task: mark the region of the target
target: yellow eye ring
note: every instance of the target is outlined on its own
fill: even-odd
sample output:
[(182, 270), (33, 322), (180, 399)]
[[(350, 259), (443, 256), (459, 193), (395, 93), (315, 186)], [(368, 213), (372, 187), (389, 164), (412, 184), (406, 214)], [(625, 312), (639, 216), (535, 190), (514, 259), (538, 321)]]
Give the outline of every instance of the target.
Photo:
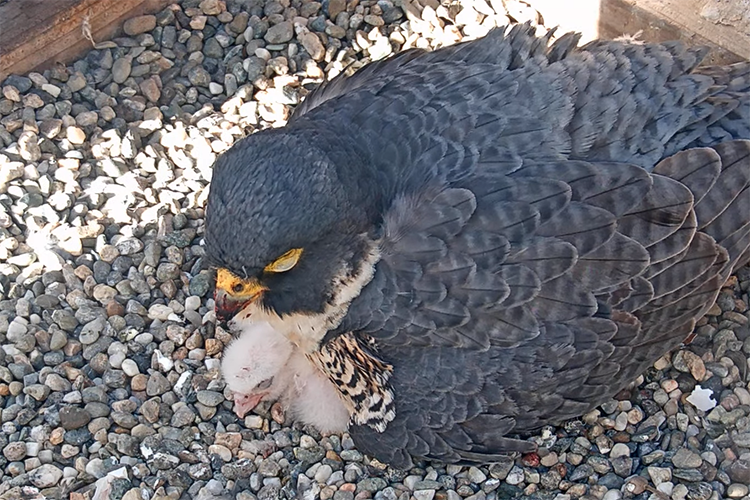
[(273, 273), (282, 273), (291, 270), (298, 262), (304, 249), (298, 248), (290, 250), (282, 255), (273, 262), (264, 268), (264, 272)]

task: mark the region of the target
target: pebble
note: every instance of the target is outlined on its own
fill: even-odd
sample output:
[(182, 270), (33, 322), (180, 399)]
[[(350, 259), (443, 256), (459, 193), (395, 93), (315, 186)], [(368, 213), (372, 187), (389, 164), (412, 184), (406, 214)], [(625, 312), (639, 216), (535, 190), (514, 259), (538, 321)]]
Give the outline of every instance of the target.
[(63, 473), (61, 469), (52, 464), (44, 464), (33, 470), (29, 474), (29, 482), (38, 488), (48, 488), (56, 485), (62, 477)]
[(517, 466), (514, 466), (507, 475), (505, 479), (506, 482), (511, 485), (517, 485), (522, 483), (524, 479), (523, 469)]
[(77, 92), (81, 90), (85, 87), (87, 83), (86, 78), (83, 74), (79, 72), (74, 72), (69, 78), (66, 83), (68, 87), (71, 92)]
[(480, 484), (484, 482), (487, 478), (486, 474), (483, 473), (479, 468), (475, 467), (470, 467), (468, 471), (468, 476), (469, 480), (473, 483)]
[(621, 457), (630, 457), (630, 450), (628, 446), (622, 443), (615, 443), (611, 450), (609, 454), (610, 459), (615, 459)]
[(74, 126), (68, 126), (66, 129), (66, 134), (67, 138), (72, 144), (76, 145), (80, 145), (84, 143), (86, 139), (86, 135), (84, 131), (80, 127)]
[(677, 352), (673, 357), (672, 364), (678, 370), (684, 372), (690, 372), (694, 379), (699, 382), (705, 379), (706, 373), (706, 369), (703, 361), (700, 357), (688, 350), (683, 349)]
[(325, 55), (325, 48), (317, 35), (311, 32), (306, 32), (298, 35), (298, 39), (313, 60), (317, 61), (321, 61)]
[(7, 460), (12, 461), (19, 461), (25, 458), (27, 454), (27, 450), (26, 443), (21, 441), (22, 442), (14, 442), (7, 444), (3, 450), (3, 454)]
[(126, 359), (122, 361), (121, 368), (126, 375), (130, 377), (134, 377), (140, 373), (137, 363), (131, 359)]
[(691, 451), (684, 448), (679, 448), (672, 458), (672, 462), (676, 467), (684, 469), (688, 469), (700, 467), (702, 463), (701, 457), (697, 454)]
[(127, 35), (134, 36), (153, 30), (156, 26), (156, 17), (152, 15), (144, 15), (142, 16), (134, 17), (126, 20), (123, 26), (123, 30)]
[(727, 491), (727, 496), (730, 498), (742, 498), (748, 495), (749, 490), (748, 485), (744, 484), (734, 483), (728, 486)]
[(292, 23), (288, 21), (283, 21), (269, 28), (263, 38), (270, 44), (282, 44), (290, 41), (294, 33)]
[(124, 83), (131, 74), (132, 66), (132, 59), (129, 57), (120, 57), (114, 61), (112, 68), (112, 77), (114, 82), (120, 84)]
[(71, 430), (78, 429), (88, 424), (91, 419), (90, 414), (84, 409), (70, 405), (61, 407), (59, 413), (60, 423), (65, 430)]

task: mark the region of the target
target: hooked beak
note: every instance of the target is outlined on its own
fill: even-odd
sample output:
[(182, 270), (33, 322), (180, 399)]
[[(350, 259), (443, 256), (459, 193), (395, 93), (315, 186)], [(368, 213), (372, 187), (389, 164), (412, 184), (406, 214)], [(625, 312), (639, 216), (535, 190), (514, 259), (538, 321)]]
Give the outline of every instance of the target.
[(222, 268), (217, 271), (216, 288), (214, 296), (216, 317), (219, 324), (223, 327), (239, 312), (247, 305), (257, 300), (261, 295), (267, 289), (254, 278), (243, 279), (236, 275), (225, 269)]
[(244, 416), (255, 408), (263, 399), (267, 394), (266, 392), (248, 395), (235, 395), (234, 406), (235, 414), (240, 418), (244, 418)]

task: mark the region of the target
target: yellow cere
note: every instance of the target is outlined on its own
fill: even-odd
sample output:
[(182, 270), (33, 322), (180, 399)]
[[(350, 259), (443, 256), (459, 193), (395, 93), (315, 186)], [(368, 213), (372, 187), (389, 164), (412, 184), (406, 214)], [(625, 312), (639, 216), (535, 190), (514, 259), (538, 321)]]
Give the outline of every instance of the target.
[(261, 285), (255, 278), (245, 280), (223, 268), (217, 269), (216, 287), (234, 296), (253, 296), (267, 289)]
[(302, 255), (303, 249), (299, 248), (289, 250), (269, 265), (264, 268), (264, 272), (277, 273), (282, 273), (290, 270), (297, 264), (301, 255)]

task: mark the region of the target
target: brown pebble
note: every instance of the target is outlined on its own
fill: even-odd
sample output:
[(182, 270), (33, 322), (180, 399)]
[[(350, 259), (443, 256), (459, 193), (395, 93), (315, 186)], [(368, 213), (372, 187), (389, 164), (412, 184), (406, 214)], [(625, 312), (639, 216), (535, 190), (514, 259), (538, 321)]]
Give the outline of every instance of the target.
[(203, 347), (203, 338), (201, 334), (196, 330), (185, 342), (185, 347), (190, 350), (201, 348)]
[(708, 316), (718, 316), (722, 314), (722, 312), (721, 307), (717, 304), (715, 303), (708, 311), (706, 314)]
[(10, 395), (10, 390), (8, 385), (6, 384), (0, 384), (0, 396), (6, 396)]
[(136, 392), (140, 392), (145, 391), (148, 380), (148, 376), (145, 374), (136, 374), (131, 380), (131, 389)]
[(354, 492), (356, 489), (356, 485), (352, 483), (345, 483), (339, 487), (340, 492), (341, 491), (345, 491)]
[(679, 385), (677, 381), (673, 379), (669, 379), (661, 381), (661, 386), (665, 392), (669, 393), (673, 391), (679, 387)]
[(342, 461), (340, 457), (336, 452), (332, 450), (328, 450), (326, 453), (326, 458), (330, 460), (341, 462)]
[(53, 445), (58, 445), (62, 443), (65, 434), (65, 430), (61, 427), (53, 429), (50, 435), (49, 442)]
[(84, 280), (88, 277), (93, 275), (93, 271), (88, 267), (84, 265), (80, 265), (74, 270), (74, 274), (79, 278), (83, 280)]
[(567, 469), (565, 465), (562, 463), (558, 463), (552, 467), (552, 470), (554, 470), (559, 474), (561, 478), (565, 478), (567, 473)]
[(35, 339), (38, 346), (45, 352), (50, 349), (49, 348), (51, 336), (46, 330), (37, 330), (34, 334)]
[(636, 476), (629, 479), (625, 487), (627, 492), (633, 495), (639, 495), (645, 491), (648, 486), (648, 480), (641, 476)]
[(124, 316), (125, 312), (125, 307), (121, 304), (115, 300), (111, 300), (106, 304), (105, 309), (108, 317), (117, 316)]
[(186, 347), (182, 346), (181, 347), (175, 350), (172, 356), (173, 361), (174, 360), (182, 360), (186, 359), (189, 353), (188, 349)]
[(630, 435), (626, 432), (616, 432), (612, 437), (613, 442), (618, 443), (625, 443), (630, 442)]
[(224, 433), (218, 432), (220, 433), (216, 433), (215, 438), (214, 444), (223, 446), (231, 450), (239, 448), (242, 438), (241, 434), (237, 432), (228, 432)]
[(215, 331), (215, 338), (225, 345), (229, 344), (233, 339), (234, 338), (231, 333), (227, 332), (221, 328), (217, 328)]
[(70, 365), (64, 364), (61, 367), (63, 370), (67, 379), (72, 382), (76, 381), (81, 374), (81, 370)]
[(63, 351), (66, 356), (71, 357), (76, 355), (81, 352), (82, 348), (81, 343), (77, 340), (69, 338), (67, 344), (63, 347)]
[(283, 406), (277, 402), (272, 405), (271, 410), (271, 415), (274, 421), (281, 425), (283, 425), (285, 421), (285, 414)]
[(223, 344), (217, 339), (213, 338), (205, 339), (205, 344), (206, 354), (209, 356), (215, 356), (222, 352), (223, 348)]

